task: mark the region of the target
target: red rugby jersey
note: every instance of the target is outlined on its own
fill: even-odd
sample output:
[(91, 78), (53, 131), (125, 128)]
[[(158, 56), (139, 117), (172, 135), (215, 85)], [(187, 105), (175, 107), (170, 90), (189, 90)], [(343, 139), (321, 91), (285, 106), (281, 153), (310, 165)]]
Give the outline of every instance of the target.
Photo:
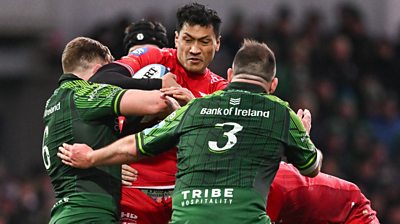
[(362, 194), (360, 190), (355, 184), (333, 176), (323, 173), (319, 173), (316, 177), (312, 178), (302, 176), (296, 168), (290, 164), (281, 162), (275, 178), (272, 182), (267, 202), (267, 213), (271, 220), (278, 223), (315, 224), (338, 223), (343, 223), (378, 224), (379, 222), (376, 216), (376, 212), (371, 208), (369, 200)]
[[(207, 68), (203, 74), (193, 74), (186, 72), (177, 59), (177, 49), (167, 48), (160, 49), (156, 47), (146, 47), (144, 48), (139, 48), (129, 54), (114, 62), (122, 65), (128, 69), (132, 75), (141, 68), (150, 64), (161, 64), (167, 67), (177, 78), (177, 83), (190, 90), (195, 97), (201, 97), (203, 96), (225, 88), (228, 82), (223, 78), (213, 73)], [(176, 149), (174, 149), (159, 155), (131, 164), (131, 166), (139, 172), (137, 180), (133, 182), (133, 186), (136, 187), (162, 188), (168, 186), (173, 186), (175, 183), (175, 175), (177, 171), (176, 164)]]

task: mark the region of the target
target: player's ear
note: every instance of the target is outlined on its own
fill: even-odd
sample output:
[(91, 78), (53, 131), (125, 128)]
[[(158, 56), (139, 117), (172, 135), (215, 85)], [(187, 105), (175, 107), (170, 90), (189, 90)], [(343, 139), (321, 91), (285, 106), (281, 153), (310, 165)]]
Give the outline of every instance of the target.
[(219, 35), (216, 39), (216, 47), (215, 51), (218, 52), (220, 48), (220, 42), (221, 36)]
[(228, 82), (231, 82), (233, 75), (233, 69), (232, 68), (228, 68), (227, 73), (227, 78)]
[(179, 35), (178, 31), (175, 31), (175, 39), (174, 40), (175, 44), (175, 48), (177, 48), (178, 43)]
[(274, 77), (271, 82), (270, 89), (269, 87), (269, 92), (270, 94), (274, 93), (277, 87), (278, 83), (278, 78), (276, 77)]

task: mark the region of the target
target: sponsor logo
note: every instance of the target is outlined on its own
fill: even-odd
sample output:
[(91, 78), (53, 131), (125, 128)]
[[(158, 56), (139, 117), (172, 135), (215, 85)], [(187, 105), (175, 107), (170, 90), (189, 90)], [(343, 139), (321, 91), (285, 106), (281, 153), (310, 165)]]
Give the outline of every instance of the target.
[(144, 37), (143, 33), (138, 33), (136, 36), (137, 40), (143, 40), (144, 38)]
[(128, 54), (130, 54), (134, 55), (139, 56), (147, 52), (149, 50), (146, 48), (138, 48), (133, 51)]
[(231, 115), (235, 116), (252, 117), (260, 117), (269, 118), (270, 114), (270, 111), (266, 111), (250, 109), (242, 109), (234, 107), (229, 107), (231, 108), (202, 108), (200, 111), (200, 115), (213, 115), (226, 116)]
[(211, 84), (212, 84), (221, 80), (222, 80), (222, 78), (217, 76), (218, 75), (212, 74), (211, 75), (211, 82), (210, 80)]
[(130, 219), (134, 220), (138, 219), (138, 216), (132, 213), (128, 212), (122, 212), (121, 210), (121, 213), (120, 218), (123, 219)]
[(301, 142), (305, 143), (304, 142), (309, 140), (309, 136), (310, 135), (306, 134), (302, 137), (301, 136), (301, 140), (300, 138)]
[(181, 206), (183, 207), (200, 204), (214, 205), (223, 204), (231, 205), (234, 199), (234, 189), (232, 188), (213, 188), (211, 189), (195, 189), (182, 191), (181, 194), (183, 196), (183, 200), (181, 202)]
[(122, 212), (121, 210), (120, 218), (121, 224), (137, 224), (138, 218), (138, 216), (132, 213), (128, 212)]
[(99, 90), (103, 89), (101, 88), (106, 88), (106, 84), (98, 84), (96, 89), (94, 89), (92, 93), (89, 95), (88, 100), (88, 101), (92, 101), (99, 96), (98, 95)]
[(46, 116), (50, 115), (55, 112), (60, 110), (61, 109), (61, 105), (59, 101), (57, 104), (53, 106), (48, 109), (46, 109), (44, 113), (44, 117), (48, 117)]
[(232, 105), (239, 105), (241, 100), (241, 98), (230, 98), (230, 102), (228, 102)]

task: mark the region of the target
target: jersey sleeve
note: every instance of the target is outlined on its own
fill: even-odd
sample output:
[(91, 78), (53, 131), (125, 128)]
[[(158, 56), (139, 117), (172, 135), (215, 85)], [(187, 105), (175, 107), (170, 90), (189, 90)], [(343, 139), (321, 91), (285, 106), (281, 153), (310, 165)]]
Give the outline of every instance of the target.
[(182, 119), (185, 115), (186, 111), (189, 107), (190, 103), (185, 106), (179, 109), (171, 114), (157, 125), (151, 128), (146, 129), (136, 135), (136, 145), (139, 152), (144, 155), (152, 155), (159, 154), (177, 145), (179, 138), (181, 134), (180, 129)]
[(287, 148), (285, 152), (288, 161), (294, 165), (304, 176), (312, 172), (319, 164), (320, 159), (320, 155), (317, 150), (306, 131), (300, 119), (293, 110), (289, 109), (289, 127), (287, 143)]
[(153, 90), (160, 89), (162, 86), (162, 80), (157, 78), (151, 79), (132, 79), (130, 71), (124, 66), (120, 64), (116, 63), (110, 63), (101, 67), (89, 80), (89, 81), (97, 83), (103, 83), (115, 85), (127, 89)]
[(116, 86), (105, 84), (88, 83), (90, 84), (82, 87), (75, 91), (74, 96), (74, 102), (78, 112), (81, 119), (86, 120), (95, 120), (109, 115), (111, 116), (120, 115), (120, 104), (122, 97), (126, 90)]
[(115, 63), (125, 67), (129, 72), (131, 76), (134, 76), (135, 71), (136, 72), (145, 66), (151, 64), (165, 64), (162, 51), (159, 48), (150, 46), (148, 47), (139, 48), (129, 53), (129, 54), (114, 62)]

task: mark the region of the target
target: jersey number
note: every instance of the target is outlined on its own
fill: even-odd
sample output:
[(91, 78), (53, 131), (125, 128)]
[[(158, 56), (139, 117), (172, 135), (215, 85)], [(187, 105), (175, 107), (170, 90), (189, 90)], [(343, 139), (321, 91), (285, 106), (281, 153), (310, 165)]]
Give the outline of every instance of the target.
[(49, 151), (47, 145), (44, 145), (45, 141), (45, 140), (48, 136), (48, 131), (49, 133), (48, 126), (46, 126), (44, 132), (43, 136), (42, 149), (42, 156), (45, 168), (48, 169), (49, 169), (51, 165), (50, 160), (50, 156)]
[(220, 128), (222, 128), (227, 125), (229, 126), (233, 126), (233, 127), (230, 131), (226, 132), (223, 133), (223, 136), (228, 138), (227, 141), (227, 142), (222, 148), (218, 147), (217, 142), (215, 141), (210, 141), (208, 142), (208, 146), (211, 152), (215, 152), (220, 153), (225, 151), (233, 147), (237, 142), (237, 138), (235, 135), (235, 134), (243, 129), (243, 128), (244, 127), (239, 124), (232, 122), (228, 122), (224, 123), (217, 123), (215, 126), (215, 127)]

